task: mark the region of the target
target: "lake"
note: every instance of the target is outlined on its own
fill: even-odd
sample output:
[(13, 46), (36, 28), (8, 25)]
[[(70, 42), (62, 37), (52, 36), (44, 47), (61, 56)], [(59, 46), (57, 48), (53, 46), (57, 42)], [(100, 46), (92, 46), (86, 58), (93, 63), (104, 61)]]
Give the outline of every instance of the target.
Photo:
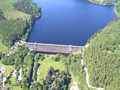
[(30, 34), (28, 42), (46, 43), (51, 44), (57, 44), (74, 45), (81, 46), (85, 45), (88, 39), (96, 32), (100, 29), (102, 29), (111, 21), (115, 18), (114, 10), (114, 6), (106, 6), (94, 4), (89, 2), (85, 0), (33, 0), (33, 2), (37, 3), (37, 5), (41, 7), (41, 18), (37, 19), (34, 24), (32, 32)]

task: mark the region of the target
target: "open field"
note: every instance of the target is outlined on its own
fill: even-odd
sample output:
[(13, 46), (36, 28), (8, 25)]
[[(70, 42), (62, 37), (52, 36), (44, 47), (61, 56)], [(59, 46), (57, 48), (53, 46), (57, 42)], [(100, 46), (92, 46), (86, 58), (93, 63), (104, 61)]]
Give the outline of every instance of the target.
[(16, 84), (16, 78), (17, 77), (13, 76), (10, 78), (11, 84), (5, 84), (6, 87), (12, 87), (12, 90), (23, 90), (19, 87), (21, 86), (11, 86), (15, 84)]
[(10, 65), (5, 66), (7, 65), (3, 65), (1, 66), (5, 68), (5, 72), (4, 75), (6, 78), (8, 74), (13, 70), (14, 70), (14, 66), (8, 66)]
[(55, 56), (53, 55), (49, 55), (47, 58), (47, 55), (46, 55), (44, 60), (39, 62), (40, 64), (39, 71), (38, 69), (39, 72), (37, 73), (41, 73), (39, 75), (39, 82), (42, 83), (42, 81), (41, 81), (44, 77), (45, 76), (47, 75), (47, 69), (50, 68), (51, 65), (55, 70), (61, 71), (66, 69), (65, 68), (63, 64), (61, 63), (63, 62), (56, 62), (53, 60), (51, 59)]
[(0, 39), (0, 52), (2, 52), (8, 49), (8, 47), (2, 44)]
[(10, 84), (5, 84), (6, 87), (12, 87), (13, 84), (16, 84), (15, 78), (17, 77), (13, 76), (10, 78), (11, 84), (9, 85)]
[(13, 86), (12, 90), (23, 90), (19, 87), (21, 86)]
[(3, 12), (4, 14), (7, 19), (12, 19), (21, 18), (25, 20), (25, 19), (29, 19), (30, 17), (30, 15), (24, 13), (16, 10), (13, 6), (12, 4), (16, 2), (17, 1), (19, 0), (0, 0), (0, 8)]

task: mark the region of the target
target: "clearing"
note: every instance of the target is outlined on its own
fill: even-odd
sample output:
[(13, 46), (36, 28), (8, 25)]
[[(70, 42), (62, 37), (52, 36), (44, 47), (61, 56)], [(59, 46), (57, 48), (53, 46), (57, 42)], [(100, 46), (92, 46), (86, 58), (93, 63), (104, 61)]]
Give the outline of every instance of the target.
[(53, 59), (55, 55), (48, 55), (50, 56), (46, 55), (45, 54), (45, 59), (43, 61), (39, 61), (40, 65), (39, 69), (38, 70), (39, 76), (39, 80), (38, 80), (42, 85), (42, 81), (45, 75), (46, 77), (48, 68), (50, 68), (51, 65), (55, 70), (59, 71), (57, 72), (61, 71), (66, 69), (65, 68), (62, 62), (61, 61), (59, 62), (55, 62)]

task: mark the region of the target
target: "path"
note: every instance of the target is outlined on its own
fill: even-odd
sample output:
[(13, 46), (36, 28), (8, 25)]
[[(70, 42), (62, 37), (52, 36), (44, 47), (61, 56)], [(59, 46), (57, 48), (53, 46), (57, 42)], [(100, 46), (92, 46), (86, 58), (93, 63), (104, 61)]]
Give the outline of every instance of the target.
[(1, 62), (0, 64), (0, 78), (2, 81), (2, 85), (4, 88), (4, 83), (6, 80), (7, 79), (1, 76), (4, 75), (5, 71), (5, 68), (3, 67), (1, 67)]
[[(89, 75), (86, 67), (84, 67), (84, 69), (86, 73), (86, 82), (88, 87), (91, 88), (99, 90), (104, 90), (104, 88), (100, 88), (91, 86), (89, 82)], [(82, 58), (81, 61), (81, 65), (84, 65), (83, 60)], [(83, 56), (82, 55), (82, 57), (83, 57)]]
[(4, 88), (4, 84), (6, 80), (6, 78), (3, 78), (3, 82), (2, 80), (3, 84), (2, 84)]
[(16, 73), (15, 75), (16, 71), (15, 69), (12, 74), (12, 76), (16, 76)]
[(22, 68), (20, 68), (19, 73), (18, 80), (20, 81), (22, 77)]
[(37, 80), (38, 81), (39, 81), (39, 77), (40, 73), (37, 73), (37, 77), (38, 75)]

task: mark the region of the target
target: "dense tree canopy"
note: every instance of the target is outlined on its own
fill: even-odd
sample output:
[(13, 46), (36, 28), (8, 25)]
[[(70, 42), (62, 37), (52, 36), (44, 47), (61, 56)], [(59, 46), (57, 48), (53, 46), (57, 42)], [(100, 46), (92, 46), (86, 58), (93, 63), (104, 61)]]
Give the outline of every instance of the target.
[[(116, 5), (115, 9), (116, 17), (114, 20), (115, 21), (110, 22), (107, 27), (102, 30), (99, 30), (98, 33), (94, 34), (88, 41), (89, 46), (88, 47), (84, 52), (84, 60), (85, 64), (88, 69), (88, 71), (90, 78), (90, 84), (97, 87), (102, 87), (108, 90), (118, 90), (120, 89), (119, 85), (120, 85), (120, 52), (120, 21), (119, 17), (120, 13), (120, 2)], [(107, 4), (111, 4), (116, 2), (118, 0), (89, 0), (95, 2), (99, 1), (99, 3), (104, 3), (102, 1)]]
[[(31, 24), (31, 22), (35, 20), (35, 18), (40, 16), (40, 7), (38, 7), (34, 2), (33, 4), (32, 0), (19, 0), (15, 2), (14, 2), (12, 6), (11, 7), (15, 9), (17, 10), (15, 11), (25, 12), (21, 14), (23, 15), (23, 16), (27, 14), (31, 15), (30, 16), (28, 21), (28, 19), (26, 20), (23, 18), (19, 18), (13, 19), (15, 18), (10, 19), (6, 19), (4, 15), (4, 13), (6, 13), (3, 8), (5, 7), (2, 7), (1, 6), (0, 13), (0, 37), (2, 41), (3, 44), (9, 47), (13, 45), (15, 41), (22, 39), (20, 38), (25, 38), (25, 41), (27, 41), (29, 34), (32, 29)], [(8, 4), (5, 5), (9, 6), (9, 2)], [(3, 11), (1, 11), (2, 8), (3, 10)], [(4, 1), (3, 3), (5, 3)], [(29, 21), (30, 19), (30, 23)], [(28, 24), (29, 22), (29, 26)], [(12, 14), (12, 11), (11, 12)]]
[(120, 85), (120, 53), (120, 19), (116, 20), (116, 18), (114, 21), (109, 24), (109, 26), (108, 26), (99, 33), (92, 39), (91, 39), (88, 47), (84, 52), (84, 57), (85, 65), (87, 66), (89, 74), (90, 74), (90, 84), (97, 87), (103, 87), (108, 89), (106, 90), (118, 90), (120, 89), (119, 85)]
[(8, 46), (14, 45), (12, 44), (17, 40), (21, 39), (24, 35), (25, 34), (28, 27), (27, 21), (23, 20), (18, 20), (20, 19), (16, 20), (4, 20), (0, 22), (0, 35), (2, 39), (4, 44)]
[(40, 7), (39, 7), (34, 3), (30, 0), (21, 0), (17, 2), (12, 5), (18, 10), (26, 13), (34, 16), (35, 17), (36, 16), (40, 16)]
[(117, 16), (117, 18), (120, 18), (120, 2), (116, 5), (115, 10), (115, 12)]
[[(120, 2), (116, 5), (115, 9), (116, 13), (117, 16), (115, 20), (108, 25), (105, 29), (101, 30), (100, 30), (91, 37), (92, 38), (88, 40), (89, 47), (84, 50), (84, 57), (83, 57), (86, 68), (87, 67), (89, 75), (90, 84), (97, 87), (102, 87), (108, 90), (120, 90), (120, 38), (120, 21), (119, 17), (120, 13)], [(49, 67), (47, 75), (43, 81), (43, 85), (42, 85), (38, 82), (37, 81), (37, 71), (39, 66), (38, 61), (40, 60), (44, 60), (44, 55), (40, 54), (36, 54), (35, 57), (33, 52), (30, 52), (28, 48), (24, 46), (19, 46), (15, 53), (8, 56), (1, 53), (0, 54), (0, 58), (2, 63), (6, 65), (15, 65), (15, 68), (17, 72), (17, 76), (18, 76), (18, 72), (21, 67), (22, 69), (22, 79), (20, 83), (21, 86), (23, 90), (45, 90), (49, 88), (52, 89), (64, 90), (67, 88), (69, 81), (69, 76), (68, 72), (63, 71), (59, 73), (55, 72), (54, 68), (53, 67)], [(2, 11), (0, 9), (0, 36), (2, 39), (2, 43), (3, 43), (8, 46), (11, 46), (15, 41), (20, 39), (25, 36), (25, 40), (27, 40), (27, 38), (32, 28), (32, 27), (28, 29), (29, 26), (27, 21), (19, 19), (15, 20), (9, 19), (11, 20), (4, 20), (5, 18)], [(81, 65), (81, 61), (82, 57), (80, 54), (74, 54), (70, 55), (67, 57), (65, 57), (59, 54), (57, 54), (53, 59), (54, 61), (59, 62), (63, 62), (66, 67), (67, 71), (69, 70), (77, 82), (80, 89), (85, 90), (93, 90), (88, 88), (85, 79), (86, 81), (86, 74), (84, 70), (84, 66)], [(18, 10), (26, 13), (31, 15), (31, 20), (34, 20), (36, 16), (40, 16), (40, 8), (37, 7), (35, 3), (34, 3), (30, 0), (21, 0), (17, 2), (12, 5)], [(114, 3), (118, 0), (88, 0), (96, 3), (100, 3), (109, 5)], [(30, 86), (30, 83), (33, 79), (36, 82), (33, 82)], [(26, 31), (28, 33), (25, 35)], [(53, 76), (56, 75), (56, 77)]]
[(84, 66), (81, 65), (81, 63), (82, 55), (80, 54), (72, 54), (67, 57), (68, 58), (61, 59), (62, 61), (66, 67), (66, 69), (68, 69), (69, 70), (71, 75), (72, 75), (72, 79), (76, 82), (77, 82), (77, 84), (80, 90), (95, 90), (91, 88), (88, 88), (87, 84), (86, 83), (86, 72), (84, 70)]

